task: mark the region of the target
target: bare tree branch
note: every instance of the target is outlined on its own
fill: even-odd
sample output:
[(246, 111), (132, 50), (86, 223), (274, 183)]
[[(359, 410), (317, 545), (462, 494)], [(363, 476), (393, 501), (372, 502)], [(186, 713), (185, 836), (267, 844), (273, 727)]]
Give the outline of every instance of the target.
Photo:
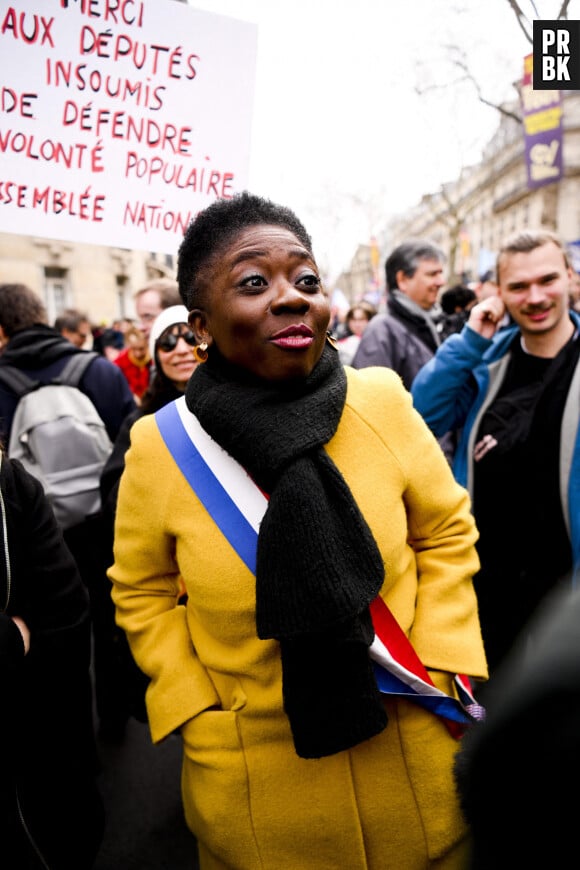
[(423, 96), (429, 92), (438, 91), (445, 91), (450, 87), (464, 83), (467, 81), (473, 81), (471, 77), (467, 75), (465, 75), (450, 81), (446, 81), (443, 83), (436, 83), (424, 85), (415, 84), (414, 89), (415, 93), (419, 96)]
[(563, 19), (567, 20), (568, 18), (568, 7), (570, 0), (565, 0), (562, 4), (562, 6), (558, 15), (558, 20)]
[(507, 0), (514, 13), (517, 21), (520, 28), (524, 34), (528, 42), (533, 43), (533, 39), (531, 33), (532, 26), (529, 20), (521, 10), (516, 0)]
[[(523, 12), (516, 0), (506, 0), (514, 13), (519, 26), (528, 41), (533, 45), (533, 24)], [(557, 19), (561, 19), (568, 20), (568, 7), (571, 0), (563, 0)], [(529, 0), (536, 19), (542, 19), (538, 11), (534, 0)]]
[(521, 123), (523, 118), (517, 113), (507, 108), (503, 105), (489, 100), (483, 96), (479, 83), (473, 75), (470, 70), (467, 62), (465, 53), (456, 50), (453, 62), (464, 74), (463, 80), (467, 80), (472, 84), (476, 91), (479, 101), (488, 106), (495, 109), (503, 115), (511, 118)]

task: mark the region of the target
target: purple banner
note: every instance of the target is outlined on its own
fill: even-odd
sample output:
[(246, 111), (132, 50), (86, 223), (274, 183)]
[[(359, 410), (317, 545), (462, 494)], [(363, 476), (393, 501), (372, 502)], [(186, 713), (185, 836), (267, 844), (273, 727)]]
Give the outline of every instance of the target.
[(533, 90), (533, 54), (524, 57), (524, 76), (521, 87), (521, 102), (523, 113), (527, 182), (530, 189), (558, 181), (563, 175), (562, 97), (560, 90)]

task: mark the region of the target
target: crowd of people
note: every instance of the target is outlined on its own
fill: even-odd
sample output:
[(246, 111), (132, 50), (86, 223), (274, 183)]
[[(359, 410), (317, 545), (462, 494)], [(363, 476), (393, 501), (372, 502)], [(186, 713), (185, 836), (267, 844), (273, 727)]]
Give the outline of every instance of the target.
[[(580, 700), (575, 622), (580, 574), (580, 327), (574, 270), (562, 239), (546, 229), (524, 229), (502, 240), (494, 270), (474, 286), (447, 285), (445, 253), (429, 239), (409, 239), (390, 251), (385, 263), (386, 308), (354, 301), (340, 330), (332, 329), (330, 305), (308, 231), (291, 209), (246, 192), (211, 204), (191, 221), (179, 249), (177, 280), (160, 279), (135, 292), (135, 316), (96, 329), (85, 312), (67, 308), (50, 326), (42, 300), (25, 285), (0, 284), (0, 497), (4, 556), (0, 576), (0, 653), (10, 714), (0, 716), (4, 745), (13, 747), (0, 789), (7, 841), (23, 869), (90, 870), (98, 853), (107, 811), (97, 786), (96, 733), (122, 743), (131, 716), (146, 724), (155, 745), (179, 734), (182, 750), (181, 792), (184, 815), (201, 870), (328, 868), (474, 870), (564, 860), (575, 830), (563, 799), (579, 756), (575, 735)], [(96, 472), (98, 508), (71, 525), (57, 519), (49, 477), (35, 477), (35, 451), (48, 430), (30, 423), (30, 464), (11, 455), (19, 397), (7, 376), (15, 368), (39, 389), (62, 387), (73, 357), (90, 353), (77, 387), (99, 413), (108, 447)], [(534, 836), (508, 814), (514, 803), (524, 805)]]

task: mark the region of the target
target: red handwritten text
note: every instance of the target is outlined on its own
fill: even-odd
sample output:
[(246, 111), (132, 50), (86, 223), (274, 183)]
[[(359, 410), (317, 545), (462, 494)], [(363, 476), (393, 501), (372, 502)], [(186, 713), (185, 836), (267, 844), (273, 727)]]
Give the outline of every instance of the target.
[(38, 94), (34, 93), (19, 93), (7, 87), (3, 87), (0, 91), (0, 111), (8, 113), (16, 112), (22, 116), (32, 118), (35, 116), (30, 102), (38, 98)]
[(89, 147), (81, 142), (68, 145), (48, 138), (37, 142), (35, 136), (19, 132), (14, 132), (10, 129), (4, 132), (0, 130), (0, 153), (11, 152), (22, 155), (30, 159), (38, 160), (65, 165), (68, 168), (86, 169), (94, 173), (102, 172), (105, 168), (102, 164), (102, 144), (99, 140), (95, 145)]
[(181, 189), (191, 188), (192, 192), (208, 194), (212, 194), (220, 198), (231, 198), (232, 194), (231, 188), (234, 178), (233, 173), (228, 172), (224, 173), (204, 166), (192, 168), (187, 167), (182, 164), (171, 163), (156, 156), (149, 158), (140, 157), (135, 151), (128, 151), (125, 169), (125, 177), (130, 178), (146, 179), (149, 185), (160, 181)]
[(193, 216), (190, 210), (185, 214), (178, 212), (164, 210), (162, 205), (142, 203), (138, 201), (133, 203), (126, 202), (123, 220), (123, 224), (135, 226), (146, 232), (151, 229), (157, 230), (161, 228), (168, 232), (173, 232), (183, 236)]
[(87, 131), (93, 131), (98, 138), (108, 131), (113, 139), (129, 140), (134, 139), (139, 143), (143, 142), (152, 148), (168, 149), (177, 154), (190, 154), (191, 142), (189, 135), (193, 133), (190, 127), (177, 128), (171, 123), (160, 124), (150, 119), (136, 119), (123, 112), (111, 112), (106, 109), (93, 109), (91, 102), (81, 107), (71, 101), (65, 101), (63, 113), (63, 125), (68, 126), (78, 123), (79, 129)]
[(42, 16), (37, 16), (35, 13), (32, 17), (25, 12), (18, 14), (11, 6), (5, 15), (0, 31), (3, 35), (11, 31), (14, 39), (20, 39), (29, 44), (36, 44), (40, 39), (40, 46), (47, 42), (51, 47), (55, 47), (50, 31), (51, 27), (54, 22), (54, 18), (50, 18), (48, 21)]
[(144, 5), (141, 1), (136, 4), (135, 0), (60, 0), (61, 8), (66, 9), (74, 7), (84, 15), (96, 18), (102, 18), (106, 21), (112, 20), (116, 25), (120, 22), (130, 26), (134, 25), (139, 27), (143, 27)]
[(80, 51), (82, 55), (94, 53), (100, 58), (110, 59), (116, 62), (126, 58), (132, 61), (135, 67), (141, 70), (148, 66), (147, 72), (153, 75), (165, 75), (177, 79), (184, 78), (189, 80), (194, 79), (197, 73), (195, 63), (201, 59), (195, 53), (184, 56), (182, 47), (178, 46), (172, 49), (168, 46), (152, 44), (147, 44), (135, 41), (125, 34), (114, 34), (109, 30), (105, 32), (98, 33), (88, 26), (84, 26), (81, 31), (80, 42)]
[(103, 214), (106, 197), (100, 194), (92, 195), (90, 186), (83, 192), (64, 191), (48, 186), (43, 189), (36, 187), (32, 188), (9, 181), (5, 182), (0, 181), (0, 204), (15, 204), (20, 208), (30, 207), (33, 209), (57, 215), (63, 214), (85, 221), (99, 222), (103, 221)]
[(88, 89), (94, 93), (101, 93), (111, 98), (115, 98), (124, 102), (133, 101), (135, 106), (141, 106), (156, 111), (162, 108), (163, 104), (162, 94), (167, 88), (163, 85), (152, 87), (149, 82), (135, 81), (103, 73), (97, 69), (89, 70), (86, 64), (74, 65), (70, 62), (55, 61), (47, 57), (45, 67), (45, 80), (47, 85), (72, 87), (81, 92)]

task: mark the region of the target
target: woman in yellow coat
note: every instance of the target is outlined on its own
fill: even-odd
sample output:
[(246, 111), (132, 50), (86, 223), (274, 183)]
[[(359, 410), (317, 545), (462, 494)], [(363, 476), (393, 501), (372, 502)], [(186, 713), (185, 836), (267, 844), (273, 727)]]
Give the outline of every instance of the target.
[[(338, 870), (410, 870), (465, 867), (470, 840), (456, 797), (452, 769), (465, 714), (457, 673), (485, 680), (486, 668), (471, 577), (478, 567), (474, 543), (477, 536), (466, 491), (456, 484), (444, 456), (394, 372), (379, 368), (356, 371), (343, 367), (327, 336), (330, 311), (307, 233), (292, 211), (247, 193), (212, 204), (190, 224), (179, 252), (179, 283), (201, 359), (183, 398), (135, 424), (120, 488), (115, 533), (115, 562), (110, 571), (118, 623), (127, 633), (136, 662), (151, 679), (146, 703), (154, 743), (179, 730), (183, 740), (182, 794), (187, 823), (196, 837), (202, 870)], [(393, 688), (392, 677), (412, 684), (404, 697)], [(181, 577), (188, 593), (178, 602)], [(417, 654), (417, 680), (410, 663)]]

